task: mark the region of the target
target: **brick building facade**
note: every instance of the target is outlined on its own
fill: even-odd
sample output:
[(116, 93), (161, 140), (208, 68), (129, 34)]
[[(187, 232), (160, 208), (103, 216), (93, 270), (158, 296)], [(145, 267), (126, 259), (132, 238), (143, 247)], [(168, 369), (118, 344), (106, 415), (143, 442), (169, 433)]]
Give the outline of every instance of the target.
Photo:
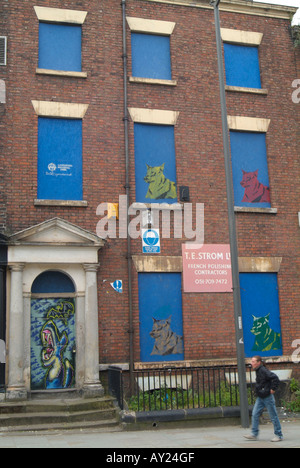
[[(1, 5), (1, 36), (7, 37), (7, 63), (0, 67), (0, 79), (6, 83), (6, 103), (1, 105), (0, 229), (8, 238), (7, 302), (8, 328), (6, 332), (7, 361), (6, 382), (12, 397), (26, 394), (31, 390), (75, 387), (98, 393), (100, 386), (97, 366), (134, 361), (136, 367), (186, 361), (200, 366), (205, 362), (234, 362), (236, 353), (232, 293), (188, 293), (182, 287), (182, 245), (189, 239), (169, 237), (160, 239), (160, 254), (143, 253), (141, 238), (128, 241), (118, 234), (103, 241), (99, 224), (105, 213), (98, 208), (102, 203), (120, 203), (119, 195), (131, 194), (129, 204), (142, 203), (142, 211), (150, 204), (167, 203), (163, 211), (183, 212), (185, 202), (180, 199), (180, 187), (188, 187), (195, 222), (196, 204), (204, 204), (204, 245), (229, 244), (226, 192), (214, 17), (207, 1), (128, 0), (122, 3), (126, 16), (126, 48), (123, 43), (123, 17), (119, 1), (65, 1), (21, 2), (13, 1)], [(241, 0), (224, 0), (220, 8), (226, 75), (227, 110), (231, 142), (242, 291), (243, 317), (248, 354), (262, 354), (281, 366), (298, 369), (292, 360), (295, 341), (300, 339), (299, 305), (299, 107), (292, 99), (292, 83), (299, 75), (300, 57), (291, 37), (290, 20), (295, 8), (245, 2)], [(51, 379), (45, 369), (55, 353), (53, 342), (63, 342), (64, 332), (69, 335), (64, 357), (58, 356), (67, 377)], [(127, 67), (127, 108), (124, 112), (124, 63)], [(159, 329), (163, 329), (173, 344), (168, 348)], [(42, 363), (38, 362), (42, 346), (46, 349)], [(17, 356), (23, 362), (19, 370), (15, 369)], [(265, 343), (257, 330), (260, 326), (264, 331)], [(11, 339), (17, 335), (21, 340), (13, 344)], [(128, 272), (128, 254), (130, 258), (130, 276)], [(140, 207), (132, 205), (133, 213)]]

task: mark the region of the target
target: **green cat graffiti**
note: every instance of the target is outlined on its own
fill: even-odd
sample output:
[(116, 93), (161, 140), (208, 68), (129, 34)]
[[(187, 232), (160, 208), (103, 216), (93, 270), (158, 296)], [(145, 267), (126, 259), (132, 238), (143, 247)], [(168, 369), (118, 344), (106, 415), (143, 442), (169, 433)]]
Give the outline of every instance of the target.
[(264, 352), (274, 350), (279, 350), (282, 348), (281, 341), (281, 334), (276, 332), (270, 328), (269, 323), (270, 318), (270, 314), (266, 315), (266, 316), (258, 318), (252, 315), (254, 320), (253, 325), (251, 332), (256, 337), (254, 345), (251, 351), (255, 351)]
[(176, 199), (177, 197), (176, 183), (171, 181), (165, 177), (164, 172), (165, 164), (156, 167), (152, 167), (147, 164), (147, 174), (145, 178), (144, 177), (145, 182), (149, 184), (149, 188), (147, 193), (146, 198), (157, 200), (164, 199)]

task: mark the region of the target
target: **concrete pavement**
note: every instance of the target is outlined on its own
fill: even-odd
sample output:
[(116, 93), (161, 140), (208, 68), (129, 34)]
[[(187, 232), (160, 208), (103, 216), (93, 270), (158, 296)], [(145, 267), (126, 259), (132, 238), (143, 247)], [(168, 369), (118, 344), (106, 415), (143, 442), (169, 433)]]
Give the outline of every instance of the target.
[(269, 423), (261, 426), (261, 433), (258, 441), (253, 442), (245, 440), (242, 436), (251, 432), (236, 426), (188, 428), (174, 429), (156, 429), (149, 431), (119, 432), (81, 431), (56, 431), (44, 433), (17, 433), (13, 434), (5, 433), (0, 433), (0, 448), (98, 448), (113, 449), (112, 454), (118, 449), (146, 448), (155, 450), (164, 449), (180, 449), (213, 448), (300, 448), (300, 419), (294, 419), (282, 421), (284, 440), (279, 443), (271, 443), (270, 440), (273, 436), (273, 425)]

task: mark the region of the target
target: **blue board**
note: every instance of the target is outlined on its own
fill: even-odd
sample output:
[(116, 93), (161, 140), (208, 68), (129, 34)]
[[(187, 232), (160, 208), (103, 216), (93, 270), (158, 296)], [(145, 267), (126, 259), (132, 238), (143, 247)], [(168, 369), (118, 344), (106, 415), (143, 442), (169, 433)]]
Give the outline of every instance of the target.
[(271, 195), (269, 185), (266, 143), (266, 133), (243, 132), (231, 131), (230, 134), (231, 148), (232, 168), (234, 191), (234, 196), (235, 206), (246, 207), (258, 207), (262, 208), (271, 207)]
[(152, 362), (175, 361), (184, 360), (183, 324), (182, 311), (181, 274), (165, 273), (160, 274), (156, 273), (141, 273), (139, 276), (139, 299), (140, 321), (140, 336), (141, 362)]
[(81, 72), (81, 42), (82, 30), (81, 26), (63, 25), (42, 23), (41, 21), (39, 28), (39, 68), (63, 71), (70, 71)]
[(174, 126), (139, 124), (134, 124), (135, 150), (135, 163), (136, 185), (136, 201), (143, 203), (177, 203), (177, 197), (176, 172), (175, 143)]
[(225, 43), (224, 46), (225, 66), (226, 72), (226, 85), (233, 86), (255, 88), (261, 88), (261, 86), (258, 47), (253, 47), (229, 44)]
[(146, 78), (172, 80), (171, 71), (170, 46), (170, 37), (164, 36), (135, 33), (132, 33), (131, 37), (132, 49), (132, 76)]
[(283, 354), (282, 349), (282, 344), (278, 290), (277, 273), (241, 273), (240, 278), (242, 309), (243, 325), (244, 331), (245, 353), (246, 357), (251, 357), (258, 355), (263, 357), (272, 356), (280, 356)]
[(82, 200), (83, 196), (82, 181), (82, 120), (60, 119), (54, 119), (39, 117), (38, 140), (38, 199), (44, 200)]

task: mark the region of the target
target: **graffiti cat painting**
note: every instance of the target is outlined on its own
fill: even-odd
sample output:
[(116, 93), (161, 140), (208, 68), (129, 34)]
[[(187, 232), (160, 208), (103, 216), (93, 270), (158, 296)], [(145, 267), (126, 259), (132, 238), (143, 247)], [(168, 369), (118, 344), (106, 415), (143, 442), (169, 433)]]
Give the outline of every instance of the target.
[(166, 320), (157, 320), (153, 317), (153, 328), (151, 332), (150, 331), (150, 336), (155, 339), (154, 347), (151, 355), (159, 355), (163, 356), (173, 354), (179, 354), (183, 353), (183, 337), (178, 335), (171, 330), (171, 316)]
[(270, 314), (266, 315), (266, 316), (258, 318), (253, 315), (253, 321), (254, 319), (252, 330), (251, 328), (251, 333), (255, 335), (255, 342), (252, 351), (267, 352), (265, 351), (278, 350), (282, 348), (281, 340), (281, 334), (276, 332), (270, 328), (269, 323), (270, 318)]
[(33, 299), (31, 306), (31, 390), (62, 389), (73, 388), (75, 384), (75, 303), (74, 299), (54, 299)]
[(149, 184), (149, 188), (147, 193), (146, 198), (158, 200), (161, 199), (176, 199), (177, 195), (176, 184), (170, 180), (166, 178), (164, 174), (165, 164), (157, 167), (152, 167), (147, 164), (147, 173), (145, 179), (144, 177), (145, 182)]
[(243, 179), (242, 177), (241, 185), (245, 190), (244, 196), (241, 202), (256, 203), (270, 203), (270, 188), (258, 181), (258, 170), (251, 172), (246, 172), (242, 169), (243, 175)]

